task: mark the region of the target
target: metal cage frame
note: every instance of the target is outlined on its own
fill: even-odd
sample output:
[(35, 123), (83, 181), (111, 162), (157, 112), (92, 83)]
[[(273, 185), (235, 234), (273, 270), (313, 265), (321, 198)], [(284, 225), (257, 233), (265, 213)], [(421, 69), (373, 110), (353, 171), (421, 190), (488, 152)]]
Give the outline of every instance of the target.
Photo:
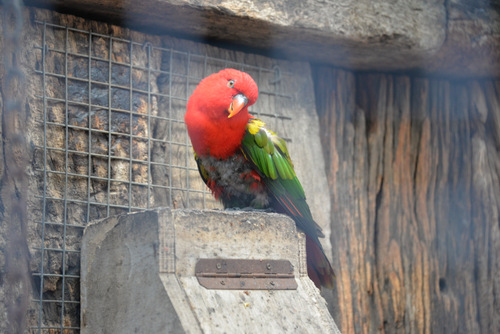
[[(74, 228), (80, 236), (91, 218), (91, 207), (105, 208), (105, 216), (113, 214), (115, 209), (127, 212), (149, 209), (154, 206), (151, 202), (151, 191), (156, 187), (162, 187), (169, 192), (169, 206), (172, 206), (172, 192), (178, 190), (186, 193), (186, 206), (190, 207), (190, 193), (200, 193), (203, 197), (203, 209), (206, 205), (205, 196), (211, 196), (207, 188), (199, 189), (190, 188), (190, 171), (197, 171), (196, 167), (187, 153), (185, 163), (174, 167), (186, 170), (186, 188), (175, 187), (170, 176), (168, 185), (154, 184), (151, 175), (152, 166), (161, 166), (167, 168), (173, 168), (171, 155), (167, 160), (168, 164), (151, 160), (151, 147), (155, 142), (169, 146), (176, 145), (189, 150), (191, 146), (186, 130), (184, 142), (173, 142), (171, 138), (165, 140), (151, 137), (151, 130), (146, 137), (133, 132), (133, 117), (146, 117), (149, 130), (152, 121), (160, 120), (169, 123), (171, 137), (173, 124), (184, 124), (182, 119), (151, 114), (152, 97), (168, 99), (169, 110), (174, 99), (183, 103), (187, 102), (190, 85), (198, 82), (203, 76), (207, 75), (207, 62), (219, 63), (221, 68), (232, 67), (243, 70), (250, 69), (258, 72), (257, 83), (261, 80), (261, 73), (274, 75), (274, 91), (262, 91), (258, 93), (288, 99), (292, 97), (280, 91), (279, 80), (289, 74), (281, 72), (277, 65), (267, 68), (244, 64), (225, 59), (157, 46), (147, 43), (140, 43), (127, 39), (40, 21), (35, 22), (40, 28), (41, 44), (35, 48), (41, 53), (41, 67), (35, 70), (36, 74), (41, 76), (42, 94), (36, 97), (42, 107), (43, 119), (38, 121), (43, 135), (43, 142), (35, 145), (35, 150), (39, 152), (41, 162), (35, 171), (43, 183), (35, 197), (41, 202), (41, 216), (37, 222), (39, 226), (40, 247), (32, 247), (32, 251), (38, 252), (39, 271), (32, 273), (39, 290), (33, 301), (37, 313), (37, 325), (30, 328), (40, 333), (54, 330), (63, 332), (78, 331), (80, 327), (74, 323), (65, 324), (65, 315), (70, 307), (79, 314), (79, 295), (74, 298), (67, 298), (66, 283), (70, 280), (79, 280), (79, 272), (67, 272), (67, 257), (71, 255), (79, 257), (80, 251), (78, 246), (72, 249), (67, 247), (67, 236)], [(151, 59), (153, 52), (159, 52), (171, 57), (178, 56), (186, 60), (186, 87), (184, 96), (172, 96), (172, 86), (173, 69), (153, 68)], [(68, 77), (68, 57), (78, 57), (88, 62), (87, 77)], [(126, 183), (128, 190), (128, 198), (125, 204), (112, 203), (110, 189), (113, 182)], [(88, 151), (70, 148), (69, 135), (72, 130), (83, 131), (88, 137)], [(129, 143), (129, 156), (113, 156), (111, 144), (113, 136), (128, 137)], [(129, 133), (112, 131), (112, 112), (117, 112), (129, 115)], [(73, 32), (87, 37), (87, 49), (85, 53), (68, 51), (69, 37)], [(88, 109), (88, 117), (86, 126), (70, 124), (70, 109), (73, 105)], [(107, 109), (108, 129), (93, 128), (91, 114), (94, 107)], [(70, 189), (72, 178), (84, 179), (87, 183), (87, 198), (71, 198)], [(151, 75), (167, 75), (170, 81), (168, 93), (152, 92), (151, 85)], [(49, 180), (55, 175), (64, 179), (63, 198), (53, 198), (48, 195)], [(112, 89), (128, 91), (130, 109), (113, 108)], [(94, 106), (92, 92), (93, 85), (105, 86), (108, 92), (108, 106)], [(50, 72), (46, 67), (46, 57), (50, 52), (64, 58), (63, 73)], [(81, 101), (69, 101), (68, 96), (70, 81), (86, 86), (87, 96)], [(93, 61), (107, 63), (109, 73), (107, 83), (92, 79)], [(70, 157), (74, 155), (86, 156), (88, 161), (86, 174), (70, 172)], [(44, 286), (46, 279), (60, 280), (61, 288), (60, 297), (50, 299), (44, 295)], [(79, 224), (72, 221), (68, 215), (68, 206), (73, 204), (86, 206), (86, 219)], [(112, 166), (114, 161), (124, 161), (129, 165), (128, 180), (116, 179), (112, 177)], [(121, 43), (129, 46), (129, 62), (112, 60), (113, 43)], [(112, 66), (128, 67), (129, 79), (128, 85), (113, 83), (112, 74)], [(107, 193), (104, 201), (96, 201), (91, 196), (91, 184), (95, 181), (107, 183)], [(108, 136), (107, 154), (92, 152), (92, 135)], [(61, 247), (46, 246), (46, 231), (49, 227), (60, 228)], [(92, 44), (97, 37), (108, 42), (109, 56), (105, 58), (93, 55)], [(46, 37), (49, 29), (64, 34), (64, 48), (51, 47), (47, 44)], [(64, 82), (64, 94), (60, 98), (47, 95), (48, 81), (54, 79)], [(132, 97), (134, 93), (147, 95), (147, 113), (143, 114), (133, 110)], [(55, 121), (48, 118), (49, 103), (59, 103), (64, 105), (64, 121)], [(47, 204), (54, 201), (62, 205), (62, 217), (60, 222), (50, 221), (47, 211)], [(56, 324), (48, 324), (44, 314), (44, 306), (48, 303), (54, 303), (60, 314)], [(53, 146), (48, 136), (49, 127), (55, 127), (64, 132), (64, 145), (60, 147)], [(60, 255), (62, 259), (60, 272), (43, 267), (50, 251)], [(92, 175), (92, 158), (107, 160), (107, 177)], [(64, 156), (64, 168), (60, 170), (52, 170), (48, 165), (48, 155), (56, 151)], [(132, 190), (134, 186), (146, 188), (147, 205), (138, 205), (133, 201)], [(147, 165), (146, 182), (133, 181), (132, 164)], [(137, 140), (145, 141), (147, 145), (147, 160), (134, 157), (133, 142)], [(147, 73), (147, 88), (134, 87), (131, 77), (134, 70)], [(139, 66), (133, 62), (134, 48), (142, 48), (147, 58), (147, 67)], [(280, 114), (277, 107), (269, 113), (256, 113), (260, 117), (290, 121), (290, 117)], [(190, 67), (193, 59), (204, 64), (202, 77), (190, 76)], [(170, 58), (169, 67), (173, 64)]]

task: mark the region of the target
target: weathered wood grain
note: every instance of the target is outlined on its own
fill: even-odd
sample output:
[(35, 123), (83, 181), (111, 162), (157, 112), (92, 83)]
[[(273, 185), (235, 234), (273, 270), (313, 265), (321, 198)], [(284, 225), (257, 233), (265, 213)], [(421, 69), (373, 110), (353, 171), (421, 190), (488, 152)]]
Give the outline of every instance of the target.
[(500, 234), (498, 220), (499, 196), (498, 143), (499, 123), (498, 80), (461, 80), (424, 78), (385, 74), (353, 74), (346, 71), (319, 67), (315, 69), (317, 103), (332, 201), (332, 241), (335, 264), (338, 268), (338, 317), (343, 333), (444, 333), (499, 332), (499, 252)]

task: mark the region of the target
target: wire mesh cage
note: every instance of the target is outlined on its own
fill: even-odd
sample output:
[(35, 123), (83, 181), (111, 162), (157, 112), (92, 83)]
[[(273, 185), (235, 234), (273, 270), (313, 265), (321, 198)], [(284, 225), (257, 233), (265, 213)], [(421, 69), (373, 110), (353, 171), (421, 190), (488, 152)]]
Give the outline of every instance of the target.
[(40, 139), (34, 150), (35, 178), (39, 191), (35, 196), (40, 210), (33, 229), (32, 265), (35, 294), (32, 308), (33, 332), (60, 333), (79, 332), (80, 326), (79, 262), (81, 237), (87, 222), (113, 215), (164, 206), (176, 208), (216, 208), (220, 205), (215, 202), (200, 178), (193, 158), (189, 139), (183, 122), (185, 105), (192, 91), (203, 77), (227, 67), (236, 68), (250, 73), (259, 86), (259, 100), (252, 110), (275, 129), (281, 128), (292, 119), (285, 114), (286, 105), (291, 102), (291, 95), (282, 91), (281, 80), (289, 75), (273, 65), (260, 67), (237, 61), (199, 54), (144, 42), (38, 21), (39, 44), (36, 48), (38, 62), (34, 70), (41, 78), (42, 86), (37, 97), (43, 111), (38, 120)]

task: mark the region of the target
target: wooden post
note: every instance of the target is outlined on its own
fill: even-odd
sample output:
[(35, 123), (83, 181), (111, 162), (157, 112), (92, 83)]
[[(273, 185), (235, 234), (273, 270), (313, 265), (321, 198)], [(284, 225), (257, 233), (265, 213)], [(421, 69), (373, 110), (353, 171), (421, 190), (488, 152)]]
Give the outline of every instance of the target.
[(343, 333), (371, 333), (375, 332), (400, 333), (491, 333), (500, 331), (500, 277), (499, 182), (500, 82), (492, 80), (453, 80), (418, 78), (405, 75), (375, 74), (357, 74), (325, 67), (315, 68), (316, 96), (328, 178), (331, 192), (332, 222), (332, 244), (338, 275), (338, 313), (335, 317)]

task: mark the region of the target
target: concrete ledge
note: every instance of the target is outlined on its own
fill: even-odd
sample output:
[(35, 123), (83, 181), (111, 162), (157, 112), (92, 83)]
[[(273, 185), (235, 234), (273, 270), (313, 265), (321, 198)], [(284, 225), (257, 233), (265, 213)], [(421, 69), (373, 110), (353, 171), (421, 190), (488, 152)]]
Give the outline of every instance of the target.
[(304, 61), (324, 63), (356, 70), (414, 70), (458, 76), (500, 76), (500, 14), (497, 8), (485, 2), (475, 2), (471, 0), (437, 0), (421, 2), (410, 0), (394, 1), (390, 0), (304, 1), (272, 1), (256, 0), (252, 1), (218, 0), (154, 0), (132, 1), (94, 0), (75, 1), (47, 0), (29, 0), (27, 4), (45, 7), (76, 15), (89, 17), (155, 34), (165, 34), (185, 36), (196, 39), (225, 42), (258, 49), (269, 55)]
[[(169, 332), (180, 333), (234, 333), (238, 332), (263, 333), (297, 332), (306, 333), (338, 333), (337, 328), (326, 307), (326, 303), (308, 277), (305, 260), (305, 239), (301, 233), (297, 233), (294, 222), (287, 216), (257, 212), (181, 210), (160, 209), (108, 218), (90, 225), (86, 228), (82, 241), (81, 278), (82, 333), (130, 333), (134, 332), (151, 333)], [(195, 263), (201, 258), (259, 259), (287, 259), (293, 264), (298, 290), (210, 290), (201, 286), (194, 274)]]

